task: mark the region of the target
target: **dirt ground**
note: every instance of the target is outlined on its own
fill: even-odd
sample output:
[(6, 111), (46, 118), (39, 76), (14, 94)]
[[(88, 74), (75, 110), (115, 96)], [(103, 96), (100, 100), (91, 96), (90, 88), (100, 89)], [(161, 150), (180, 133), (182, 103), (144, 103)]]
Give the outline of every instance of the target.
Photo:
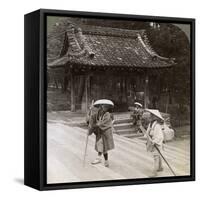
[[(146, 151), (145, 145), (145, 141), (137, 138), (131, 139), (118, 135), (114, 134), (115, 149), (109, 152), (109, 157), (110, 167), (108, 168), (104, 166), (103, 158), (101, 164), (95, 165), (91, 165), (91, 161), (95, 158), (97, 154), (94, 149), (95, 137), (94, 135), (90, 136), (89, 139), (85, 163), (85, 166), (83, 163), (83, 159), (86, 140), (86, 134), (87, 130), (77, 126), (77, 121), (80, 123), (84, 123), (84, 115), (78, 115), (74, 113), (64, 112), (53, 112), (48, 113), (47, 134), (47, 179), (48, 183), (78, 182), (81, 181), (99, 181), (103, 180), (126, 179), (147, 178), (151, 176), (153, 164), (152, 156)], [(166, 158), (178, 176), (181, 175), (189, 175), (190, 171), (190, 139), (188, 131), (188, 127), (182, 127), (176, 130), (178, 132), (179, 136), (172, 141), (165, 144), (163, 153)], [(158, 177), (173, 176), (166, 164), (164, 163), (164, 172), (159, 172)]]

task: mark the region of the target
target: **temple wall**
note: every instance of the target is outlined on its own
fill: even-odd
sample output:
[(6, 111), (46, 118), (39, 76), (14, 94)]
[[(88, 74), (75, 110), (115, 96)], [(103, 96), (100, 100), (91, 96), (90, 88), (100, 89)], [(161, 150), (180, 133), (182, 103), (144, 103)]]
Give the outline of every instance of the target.
[[(92, 100), (104, 99), (109, 99), (113, 101), (115, 105), (115, 111), (128, 111), (128, 106), (133, 106), (135, 101), (140, 101), (142, 104), (144, 101), (144, 90), (141, 86), (143, 81), (142, 82), (141, 77), (137, 76), (123, 76), (117, 75), (119, 76), (109, 75), (95, 75), (91, 77), (90, 97), (88, 97), (88, 108)], [(86, 111), (86, 90), (85, 88), (84, 93), (82, 99), (81, 106), (76, 103), (76, 108), (79, 110)]]

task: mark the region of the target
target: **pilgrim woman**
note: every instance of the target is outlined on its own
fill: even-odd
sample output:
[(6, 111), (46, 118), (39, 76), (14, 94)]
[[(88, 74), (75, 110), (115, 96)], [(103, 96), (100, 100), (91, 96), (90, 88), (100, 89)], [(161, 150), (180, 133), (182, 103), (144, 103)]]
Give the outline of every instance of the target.
[(113, 117), (110, 111), (111, 107), (111, 105), (107, 104), (101, 104), (103, 105), (99, 105), (99, 111), (97, 115), (96, 126), (95, 124), (96, 130), (95, 134), (96, 136), (95, 149), (98, 153), (98, 157), (91, 163), (93, 164), (97, 164), (102, 162), (102, 158), (101, 160), (102, 154), (103, 156), (105, 161), (104, 164), (106, 167), (109, 167), (108, 155), (108, 151), (114, 149), (114, 144), (112, 128), (113, 128)]
[(162, 171), (163, 171), (162, 159), (160, 153), (161, 152), (162, 154), (164, 136), (163, 133), (161, 124), (165, 121), (164, 120), (158, 110), (149, 109), (145, 110), (148, 111), (150, 114), (150, 122), (147, 129), (147, 151), (148, 151), (152, 154), (154, 162), (153, 171), (152, 177), (157, 176), (157, 172)]

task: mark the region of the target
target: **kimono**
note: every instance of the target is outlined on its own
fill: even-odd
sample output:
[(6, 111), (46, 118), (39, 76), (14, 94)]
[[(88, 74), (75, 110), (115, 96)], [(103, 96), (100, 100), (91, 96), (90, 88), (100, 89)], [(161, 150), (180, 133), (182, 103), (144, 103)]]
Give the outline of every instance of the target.
[(95, 149), (97, 152), (106, 153), (107, 153), (107, 151), (114, 149), (114, 143), (112, 129), (113, 124), (112, 123), (112, 115), (108, 112), (102, 113), (104, 112), (100, 112), (97, 119), (97, 124), (95, 125), (99, 128), (98, 129), (96, 132), (96, 138)]

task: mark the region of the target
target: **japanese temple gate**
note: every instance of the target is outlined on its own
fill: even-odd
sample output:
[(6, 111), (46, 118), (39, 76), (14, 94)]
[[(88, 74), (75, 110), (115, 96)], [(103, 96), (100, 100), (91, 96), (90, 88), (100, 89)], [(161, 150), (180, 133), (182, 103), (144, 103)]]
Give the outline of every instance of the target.
[[(124, 108), (133, 105), (134, 101), (140, 101), (146, 109), (149, 105), (153, 95), (153, 88), (159, 87), (159, 75), (169, 70), (175, 64), (173, 59), (162, 57), (157, 54), (151, 47), (144, 30), (130, 30), (106, 27), (84, 26), (78, 27), (74, 24), (69, 23), (61, 24), (60, 25), (65, 32), (62, 37), (57, 43), (57, 58), (52, 60), (52, 53), (56, 49), (52, 47), (56, 42), (55, 38), (52, 45), (48, 45), (48, 70), (53, 75), (55, 70), (60, 69), (63, 76), (69, 80), (70, 84), (71, 111), (81, 110), (86, 111), (92, 100), (95, 100), (105, 98), (112, 100), (116, 106)], [(81, 102), (77, 102), (78, 83), (80, 80), (85, 82), (81, 84), (83, 92)], [(55, 34), (55, 29), (53, 33)]]

